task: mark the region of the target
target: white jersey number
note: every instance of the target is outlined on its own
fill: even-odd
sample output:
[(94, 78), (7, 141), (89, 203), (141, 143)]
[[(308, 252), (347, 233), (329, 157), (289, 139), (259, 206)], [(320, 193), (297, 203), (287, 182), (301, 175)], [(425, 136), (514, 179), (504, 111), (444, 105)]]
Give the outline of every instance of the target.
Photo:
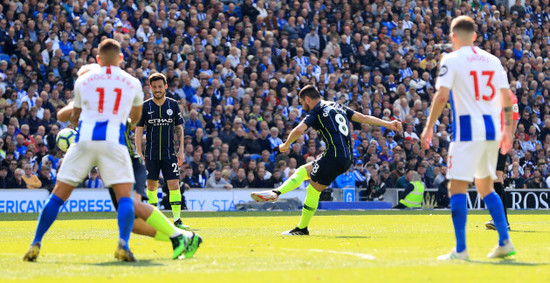
[(339, 131), (344, 135), (347, 136), (349, 132), (349, 130), (346, 119), (344, 117), (342, 114), (337, 114), (336, 116), (335, 114), (336, 123), (337, 121)]

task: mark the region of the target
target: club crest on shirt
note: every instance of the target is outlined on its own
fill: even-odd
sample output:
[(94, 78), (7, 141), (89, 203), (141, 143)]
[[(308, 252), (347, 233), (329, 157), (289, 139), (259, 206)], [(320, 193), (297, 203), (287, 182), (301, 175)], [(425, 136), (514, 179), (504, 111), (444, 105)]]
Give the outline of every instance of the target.
[(166, 113), (169, 115), (172, 115), (173, 114), (173, 110), (171, 109), (167, 109)]
[(441, 77), (445, 75), (448, 71), (448, 69), (446, 65), (442, 65), (440, 68), (439, 75), (439, 77)]

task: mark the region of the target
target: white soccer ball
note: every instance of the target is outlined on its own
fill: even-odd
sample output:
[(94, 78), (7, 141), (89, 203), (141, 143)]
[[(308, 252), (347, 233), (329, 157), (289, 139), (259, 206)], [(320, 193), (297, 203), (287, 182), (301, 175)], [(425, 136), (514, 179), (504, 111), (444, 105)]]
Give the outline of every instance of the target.
[(77, 133), (75, 130), (69, 128), (65, 128), (59, 132), (56, 138), (56, 144), (59, 149), (64, 152), (66, 152), (70, 145), (75, 142), (76, 137)]

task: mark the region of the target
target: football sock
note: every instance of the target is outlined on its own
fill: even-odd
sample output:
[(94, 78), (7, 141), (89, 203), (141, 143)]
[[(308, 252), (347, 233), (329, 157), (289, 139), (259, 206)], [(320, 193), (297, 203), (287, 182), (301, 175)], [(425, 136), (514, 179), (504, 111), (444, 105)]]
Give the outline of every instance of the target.
[(165, 242), (171, 242), (170, 237), (169, 237), (163, 233), (159, 231), (157, 231), (154, 237), (155, 240)]
[(154, 206), (157, 206), (158, 204), (158, 197), (157, 192), (156, 190), (152, 191), (151, 190), (147, 190), (148, 203)]
[(179, 233), (170, 221), (166, 218), (164, 214), (160, 212), (157, 208), (154, 208), (153, 211), (149, 217), (146, 221), (146, 223), (152, 227), (156, 230), (157, 230), (157, 234), (155, 235), (155, 239), (157, 239), (157, 235), (160, 233), (165, 235), (168, 238), (173, 237), (179, 235)]
[(455, 231), (456, 243), (456, 252), (463, 252), (466, 248), (466, 233), (467, 209), (467, 203), (466, 194), (455, 194), (450, 199), (452, 218), (454, 226)]
[(180, 219), (181, 207), (181, 201), (182, 197), (181, 193), (179, 189), (175, 189), (177, 190), (170, 190), (170, 193), (169, 198), (172, 209), (174, 221)]
[(55, 220), (59, 211), (60, 207), (63, 205), (64, 201), (54, 194), (51, 194), (44, 208), (40, 214), (38, 218), (38, 222), (34, 240), (32, 244), (39, 243), (42, 241), (43, 236), (51, 226)]
[(509, 224), (508, 218), (507, 216), (506, 199), (506, 195), (504, 189), (503, 184), (499, 182), (495, 183), (494, 182), (494, 187), (495, 191), (499, 196), (502, 201), (503, 206), (507, 224)]
[(492, 192), (483, 199), (487, 208), (491, 215), (499, 235), (499, 245), (504, 247), (504, 241), (509, 240), (508, 230), (502, 202), (496, 193)]
[(134, 221), (135, 217), (134, 207), (133, 200), (128, 197), (123, 197), (119, 199), (119, 207), (117, 216), (120, 236), (120, 238), (124, 243), (124, 248), (128, 250), (129, 248), (128, 244)]
[(321, 192), (317, 191), (311, 184), (307, 188), (307, 192), (306, 196), (302, 210), (302, 214), (300, 222), (298, 225), (298, 228), (303, 229), (308, 227), (310, 221), (317, 209)]
[(281, 187), (275, 190), (276, 191), (280, 192), (280, 194), (283, 194), (291, 191), (297, 188), (302, 184), (305, 179), (306, 181), (308, 177), (307, 172), (305, 165), (298, 168), (281, 186)]

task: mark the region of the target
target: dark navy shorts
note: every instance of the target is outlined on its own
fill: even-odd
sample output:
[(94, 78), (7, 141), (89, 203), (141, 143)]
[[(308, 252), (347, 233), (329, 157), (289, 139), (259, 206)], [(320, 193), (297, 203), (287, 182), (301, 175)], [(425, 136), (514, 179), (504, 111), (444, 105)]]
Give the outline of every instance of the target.
[(149, 180), (159, 180), (159, 175), (162, 170), (164, 180), (172, 180), (176, 179), (179, 180), (179, 167), (177, 163), (177, 157), (173, 155), (170, 159), (166, 160), (146, 160), (147, 178)]
[(313, 168), (311, 174), (311, 180), (318, 183), (322, 185), (329, 186), (336, 178), (338, 176), (346, 172), (350, 167), (352, 163), (351, 159), (343, 158), (334, 158), (323, 156), (316, 159), (313, 163)]

